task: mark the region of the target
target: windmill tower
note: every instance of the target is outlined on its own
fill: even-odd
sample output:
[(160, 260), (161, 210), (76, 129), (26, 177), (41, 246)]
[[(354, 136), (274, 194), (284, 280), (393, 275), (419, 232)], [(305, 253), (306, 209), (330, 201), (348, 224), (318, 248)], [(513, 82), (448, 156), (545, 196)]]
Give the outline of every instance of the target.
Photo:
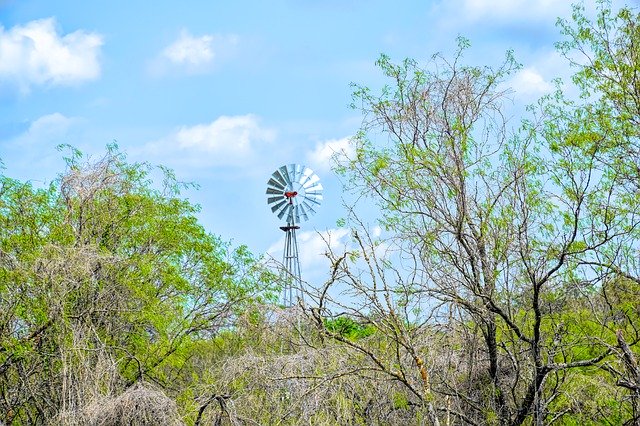
[(278, 168), (272, 175), (267, 184), (267, 203), (280, 220), (285, 218), (286, 225), (279, 228), (285, 232), (285, 242), (282, 263), (284, 267), (285, 282), (283, 298), (284, 307), (292, 307), (298, 299), (302, 300), (300, 266), (296, 230), (300, 229), (299, 224), (303, 221), (307, 221), (321, 203), (322, 199), (322, 186), (318, 177), (313, 171), (305, 166), (296, 164), (289, 164)]

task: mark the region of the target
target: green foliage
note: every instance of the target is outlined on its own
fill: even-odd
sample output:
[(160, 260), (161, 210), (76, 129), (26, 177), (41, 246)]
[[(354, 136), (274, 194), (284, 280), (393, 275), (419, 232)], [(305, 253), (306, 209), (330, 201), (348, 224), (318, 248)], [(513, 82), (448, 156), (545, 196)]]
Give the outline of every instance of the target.
[(334, 319), (324, 319), (324, 325), (329, 332), (336, 333), (349, 339), (355, 340), (367, 337), (375, 333), (375, 328), (370, 324), (364, 325), (349, 317), (341, 316)]
[(256, 300), (274, 300), (270, 288), (273, 278), (243, 246), (233, 249), (217, 237), (206, 232), (194, 216), (200, 208), (179, 197), (183, 185), (166, 169), (162, 169), (162, 187), (157, 187), (150, 179), (152, 168), (145, 164), (130, 164), (113, 144), (103, 159), (95, 163), (85, 163), (77, 150), (69, 149), (66, 172), (45, 189), (2, 176), (0, 181), (0, 391), (5, 397), (0, 404), (0, 419), (32, 423), (50, 417), (63, 407), (77, 407), (97, 397), (90, 383), (70, 384), (87, 378), (82, 371), (91, 368), (91, 364), (109, 359), (115, 369), (87, 371), (92, 380), (111, 382), (98, 393), (108, 394), (141, 379), (169, 385), (202, 339), (208, 339), (233, 324), (234, 318)]
[[(586, 367), (604, 366), (622, 352), (621, 335), (633, 336), (623, 357), (625, 366), (604, 367), (630, 390), (629, 399), (616, 403), (606, 398), (588, 405), (574, 418), (595, 422), (600, 408), (613, 423), (640, 418), (640, 399), (629, 375), (639, 372), (634, 356), (638, 342), (638, 319), (631, 302), (626, 303), (615, 294), (627, 293), (619, 279), (638, 285), (638, 241), (640, 225), (640, 104), (638, 97), (640, 66), (640, 15), (628, 8), (613, 13), (609, 1), (600, 1), (596, 21), (588, 19), (583, 5), (574, 6), (573, 22), (558, 22), (567, 39), (557, 47), (577, 69), (573, 81), (582, 93), (580, 101), (565, 96), (563, 83), (556, 79), (554, 91), (529, 108), (520, 128), (511, 129), (504, 119), (501, 83), (520, 66), (509, 51), (503, 64), (496, 68), (463, 65), (463, 56), (470, 43), (462, 38), (452, 59), (436, 54), (425, 67), (411, 58), (395, 63), (385, 54), (376, 63), (388, 83), (377, 93), (364, 86), (354, 85), (353, 106), (363, 112), (363, 126), (353, 139), (357, 153), (342, 169), (355, 193), (370, 195), (382, 209), (382, 222), (399, 254), (398, 264), (406, 260), (410, 271), (384, 260), (372, 260), (375, 245), (360, 250), (369, 270), (352, 272), (352, 276), (371, 275), (372, 285), (352, 284), (351, 288), (387, 317), (408, 306), (421, 306), (421, 294), (443, 303), (456, 319), (448, 318), (472, 341), (477, 338), (484, 370), (469, 372), (468, 388), (458, 382), (443, 392), (464, 393), (470, 404), (461, 411), (476, 413), (483, 423), (520, 424), (554, 417), (549, 408), (533, 404), (547, 391), (551, 401), (564, 391), (564, 381), (548, 378), (555, 374), (565, 378), (593, 374)], [(375, 336), (386, 333), (399, 344), (397, 359), (412, 353), (412, 339), (397, 327), (379, 328)], [(420, 325), (438, 316), (428, 309), (413, 309)], [(389, 295), (387, 276), (399, 290)], [(402, 369), (396, 359), (391, 368)], [(571, 413), (561, 419), (571, 422)]]
[(599, 1), (597, 7), (598, 16), (594, 22), (587, 18), (583, 4), (574, 6), (573, 21), (559, 20), (559, 25), (566, 39), (558, 45), (559, 51), (578, 69), (572, 79), (580, 90), (583, 98), (581, 123), (590, 123), (595, 130), (581, 141), (586, 149), (596, 147), (602, 151), (600, 156), (615, 165), (616, 174), (625, 177), (619, 185), (633, 185), (635, 193), (640, 184), (637, 165), (640, 160), (640, 99), (638, 95), (640, 84), (640, 28), (637, 23), (640, 19), (640, 13), (626, 6), (616, 12), (612, 10), (610, 1)]

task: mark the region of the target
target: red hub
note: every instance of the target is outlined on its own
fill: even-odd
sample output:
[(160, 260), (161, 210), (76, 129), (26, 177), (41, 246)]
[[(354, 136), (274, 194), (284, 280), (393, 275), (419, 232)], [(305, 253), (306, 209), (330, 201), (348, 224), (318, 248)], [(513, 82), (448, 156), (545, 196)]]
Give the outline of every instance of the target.
[(298, 195), (298, 192), (296, 191), (292, 191), (294, 192), (286, 192), (284, 193), (285, 197), (290, 199)]

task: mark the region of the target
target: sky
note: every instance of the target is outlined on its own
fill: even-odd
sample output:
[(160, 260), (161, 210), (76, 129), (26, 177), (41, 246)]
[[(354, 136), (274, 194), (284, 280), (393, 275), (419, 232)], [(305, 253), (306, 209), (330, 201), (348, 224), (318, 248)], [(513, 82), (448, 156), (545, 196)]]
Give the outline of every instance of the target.
[[(320, 280), (329, 271), (322, 255), (326, 249), (323, 237), (329, 236), (334, 249), (348, 244), (349, 232), (335, 224), (346, 215), (342, 200), (350, 198), (329, 166), (333, 152), (351, 152), (349, 139), (358, 129), (363, 116), (350, 108), (352, 82), (376, 88), (385, 83), (374, 62), (383, 52), (396, 62), (409, 57), (424, 63), (435, 53), (452, 54), (459, 34), (471, 40), (471, 48), (464, 56), (470, 63), (497, 65), (510, 48), (523, 68), (506, 83), (513, 91), (514, 103), (524, 105), (551, 91), (553, 77), (568, 77), (572, 72), (553, 47), (562, 38), (555, 24), (557, 17), (570, 17), (570, 2), (562, 0), (312, 0), (148, 2), (137, 1), (0, 0), (0, 154), (7, 176), (43, 185), (65, 170), (58, 144), (71, 144), (96, 160), (105, 153), (105, 146), (115, 140), (131, 161), (144, 161), (173, 168), (179, 180), (196, 182), (200, 189), (183, 194), (202, 208), (199, 218), (208, 230), (235, 244), (246, 244), (256, 254), (270, 253), (279, 258), (283, 244), (282, 223), (267, 208), (265, 190), (270, 174), (285, 163), (306, 164), (322, 179), (325, 199), (317, 214), (302, 226), (299, 235), (303, 279)], [(626, 4), (638, 8), (638, 0), (627, 0)], [(594, 1), (586, 1), (587, 10), (594, 10)]]

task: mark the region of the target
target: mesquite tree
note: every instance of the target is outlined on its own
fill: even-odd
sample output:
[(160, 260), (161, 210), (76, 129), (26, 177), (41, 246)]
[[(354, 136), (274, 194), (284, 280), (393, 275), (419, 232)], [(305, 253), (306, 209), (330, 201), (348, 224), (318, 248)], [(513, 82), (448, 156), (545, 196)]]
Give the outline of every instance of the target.
[[(399, 268), (380, 258), (364, 277), (346, 257), (334, 256), (334, 272), (328, 286), (367, 287), (361, 293), (369, 302), (345, 306), (352, 316), (371, 323), (398, 345), (398, 353), (405, 352), (420, 374), (420, 364), (439, 365), (434, 372), (458, 370), (457, 378), (429, 388), (429, 392), (455, 400), (461, 422), (521, 424), (530, 419), (540, 425), (572, 412), (567, 396), (581, 372), (587, 380), (601, 367), (620, 376), (620, 385), (637, 392), (629, 375), (639, 371), (632, 353), (613, 324), (623, 315), (620, 327), (635, 334), (631, 347), (637, 342), (637, 313), (624, 309), (616, 295), (637, 277), (628, 268), (636, 267), (639, 225), (637, 183), (637, 129), (627, 123), (634, 112), (637, 81), (626, 62), (618, 67), (627, 80), (616, 86), (607, 82), (610, 72), (595, 61), (602, 78), (583, 70), (577, 79), (593, 91), (603, 93), (602, 103), (568, 101), (560, 89), (540, 100), (517, 125), (504, 120), (507, 99), (500, 85), (518, 66), (510, 55), (498, 69), (462, 65), (466, 41), (461, 39), (460, 50), (451, 60), (437, 54), (425, 67), (410, 59), (396, 65), (384, 56), (377, 63), (390, 82), (378, 93), (357, 85), (354, 105), (364, 113), (363, 127), (353, 139), (356, 154), (338, 169), (348, 176), (351, 189), (371, 195), (383, 212), (382, 224), (392, 236), (386, 243), (399, 249), (398, 258), (409, 259), (410, 276), (400, 274), (383, 289), (375, 289), (376, 278)], [(459, 334), (457, 362), (428, 361), (424, 346), (408, 344), (407, 336), (421, 329), (431, 331), (445, 323)], [(331, 338), (342, 339), (322, 325), (322, 318), (332, 315), (332, 310), (316, 311), (317, 323)], [(621, 11), (622, 35), (635, 28), (628, 11)], [(384, 320), (391, 321), (407, 306), (417, 307), (385, 331)], [(376, 244), (359, 247), (369, 264)], [(618, 369), (610, 364), (618, 352), (627, 367)], [(438, 422), (438, 406), (428, 409), (432, 422)], [(329, 307), (327, 286), (318, 295)], [(610, 418), (625, 418), (623, 408)], [(619, 40), (617, 49), (632, 49)], [(403, 382), (402, 370), (398, 370), (397, 380)], [(626, 57), (635, 62), (636, 51)], [(415, 396), (427, 403), (431, 397)], [(585, 23), (576, 15), (577, 26)]]
[[(207, 341), (232, 324), (233, 319), (255, 296), (262, 295), (271, 277), (244, 249), (230, 250), (226, 244), (204, 230), (195, 217), (198, 208), (179, 196), (181, 185), (169, 171), (161, 170), (164, 182), (155, 185), (149, 177), (153, 169), (146, 164), (128, 163), (115, 146), (110, 146), (105, 156), (97, 161), (87, 163), (77, 151), (71, 150), (66, 171), (50, 186), (39, 189), (3, 176), (0, 182), (0, 422), (19, 424), (63, 423), (63, 419), (82, 418), (84, 407), (101, 405), (102, 398), (113, 397), (138, 382), (151, 381), (177, 395), (188, 383), (178, 381), (187, 360), (193, 356), (199, 341)], [(196, 381), (194, 373), (186, 377)]]

